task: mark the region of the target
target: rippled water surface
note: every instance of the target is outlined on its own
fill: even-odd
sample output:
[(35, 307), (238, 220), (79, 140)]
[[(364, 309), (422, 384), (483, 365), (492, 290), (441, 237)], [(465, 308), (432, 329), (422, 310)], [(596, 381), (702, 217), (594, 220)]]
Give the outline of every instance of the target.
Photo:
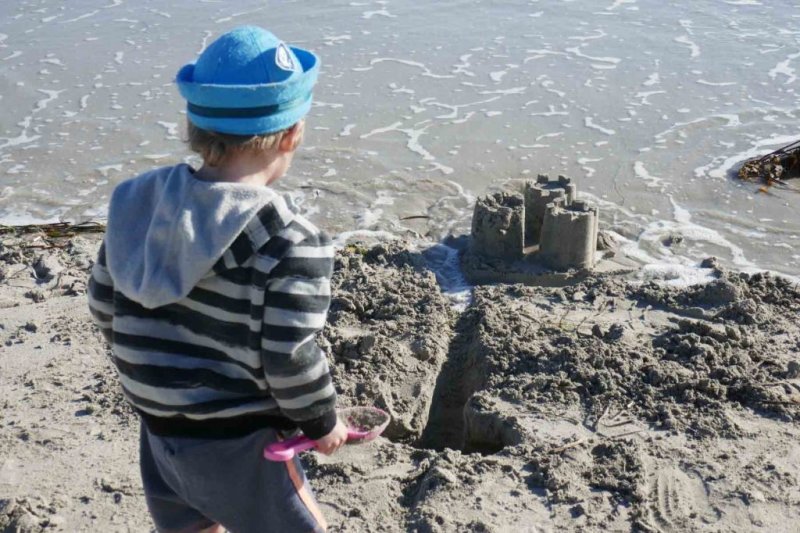
[(280, 187), (299, 191), (311, 217), (332, 232), (368, 230), (439, 237), (466, 229), (474, 197), (506, 180), (544, 173), (571, 175), (584, 195), (601, 205), (603, 224), (625, 238), (627, 253), (668, 276), (712, 254), (742, 269), (767, 269), (800, 276), (798, 193), (790, 187), (758, 193), (759, 185), (739, 183), (731, 176), (741, 161), (800, 138), (797, 72), (800, 60), (800, 4), (781, 0), (703, 0), (671, 3), (653, 0), (445, 1), (222, 1), (42, 0), (0, 2), (0, 224), (100, 217), (115, 183), (149, 168), (181, 161), (190, 156), (183, 144), (183, 103), (172, 82), (176, 71), (221, 32), (244, 23), (262, 24), (289, 42), (318, 52), (323, 66), (303, 150)]

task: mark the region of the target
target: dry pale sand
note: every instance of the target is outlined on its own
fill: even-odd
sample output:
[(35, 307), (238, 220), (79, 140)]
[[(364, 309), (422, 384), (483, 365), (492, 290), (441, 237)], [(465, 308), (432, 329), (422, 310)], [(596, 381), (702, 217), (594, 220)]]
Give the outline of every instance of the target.
[[(305, 453), (308, 475), (334, 531), (770, 531), (797, 531), (800, 504), (800, 291), (785, 280), (762, 275), (743, 275), (715, 267), (716, 282), (680, 290), (639, 283), (627, 272), (597, 274), (563, 287), (478, 286), (468, 309), (458, 312), (441, 293), (424, 254), (406, 244), (346, 247), (338, 257), (330, 319), (322, 338), (334, 365), (342, 405), (379, 405), (394, 415), (385, 435), (369, 445), (350, 446), (331, 458)], [(85, 300), (85, 279), (99, 241), (91, 234), (53, 240), (31, 234), (0, 237), (0, 486), (0, 532), (67, 531), (150, 531), (136, 465), (137, 420), (118, 392), (107, 347), (90, 323)]]

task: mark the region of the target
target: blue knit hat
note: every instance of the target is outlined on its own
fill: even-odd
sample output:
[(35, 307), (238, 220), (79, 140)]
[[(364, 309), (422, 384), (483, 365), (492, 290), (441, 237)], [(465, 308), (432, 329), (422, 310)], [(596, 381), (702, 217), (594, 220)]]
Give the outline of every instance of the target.
[(199, 128), (224, 133), (242, 135), (267, 134), (289, 128), (309, 112), (312, 100), (312, 89), (318, 76), (319, 62), (312, 52), (288, 46), (267, 30), (254, 26), (242, 26), (222, 35), (204, 50), (195, 63), (185, 65), (177, 74), (176, 83), (181, 94), (187, 101), (187, 113), (190, 121)]

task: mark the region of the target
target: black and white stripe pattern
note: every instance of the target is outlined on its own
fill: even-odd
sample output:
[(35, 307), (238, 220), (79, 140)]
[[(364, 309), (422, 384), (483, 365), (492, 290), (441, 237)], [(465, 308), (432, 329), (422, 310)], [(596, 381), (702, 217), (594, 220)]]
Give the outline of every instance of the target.
[(295, 207), (279, 196), (262, 208), (215, 264), (211, 272), (203, 278), (183, 300), (151, 310), (115, 291), (102, 245), (89, 282), (89, 306), (94, 321), (111, 344), (123, 389), (130, 402), (146, 416), (207, 421), (262, 415), (288, 418), (309, 433), (320, 432), (334, 414), (335, 393), (326, 358), (313, 338), (324, 325), (330, 301), (330, 277), (332, 273), (333, 248), (329, 239), (296, 211)]

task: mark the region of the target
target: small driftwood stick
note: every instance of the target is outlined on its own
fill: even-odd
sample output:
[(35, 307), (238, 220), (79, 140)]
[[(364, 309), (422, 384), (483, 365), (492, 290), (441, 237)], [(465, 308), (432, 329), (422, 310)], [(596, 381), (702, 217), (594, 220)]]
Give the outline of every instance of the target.
[(568, 449), (578, 446), (582, 444), (588, 440), (588, 438), (584, 437), (571, 442), (559, 447), (553, 449), (549, 452), (555, 454), (560, 453)]

